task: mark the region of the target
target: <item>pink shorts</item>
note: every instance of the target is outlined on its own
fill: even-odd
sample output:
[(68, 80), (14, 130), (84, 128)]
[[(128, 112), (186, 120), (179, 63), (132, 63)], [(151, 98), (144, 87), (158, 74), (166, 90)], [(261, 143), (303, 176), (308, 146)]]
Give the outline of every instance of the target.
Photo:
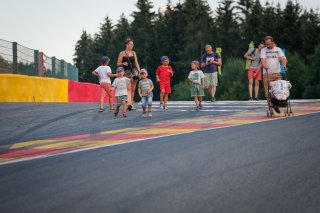
[(164, 92), (165, 93), (170, 94), (171, 93), (171, 89), (170, 82), (161, 82), (160, 80), (159, 84), (160, 90)]
[(112, 98), (112, 93), (111, 89), (112, 87), (111, 83), (107, 83), (104, 82), (100, 83), (100, 87), (101, 97), (104, 97), (106, 93), (108, 93), (106, 94), (110, 97), (108, 98)]
[[(260, 70), (258, 71), (258, 68), (249, 68), (247, 72), (248, 72), (248, 80), (250, 80), (252, 78), (259, 81), (262, 79), (261, 71)], [(259, 72), (255, 77), (254, 78), (254, 74), (257, 72)]]

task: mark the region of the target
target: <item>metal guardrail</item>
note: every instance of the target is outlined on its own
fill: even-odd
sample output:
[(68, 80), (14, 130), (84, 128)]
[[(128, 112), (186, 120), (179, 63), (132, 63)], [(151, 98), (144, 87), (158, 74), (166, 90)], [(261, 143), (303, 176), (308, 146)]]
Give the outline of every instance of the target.
[(31, 76), (37, 76), (58, 78), (67, 79), (71, 80), (78, 81), (78, 69), (73, 65), (64, 61), (65, 60), (60, 60), (55, 57), (50, 57), (46, 55), (42, 52), (24, 46), (16, 42), (12, 42), (0, 39), (0, 74), (4, 73), (23, 74)]

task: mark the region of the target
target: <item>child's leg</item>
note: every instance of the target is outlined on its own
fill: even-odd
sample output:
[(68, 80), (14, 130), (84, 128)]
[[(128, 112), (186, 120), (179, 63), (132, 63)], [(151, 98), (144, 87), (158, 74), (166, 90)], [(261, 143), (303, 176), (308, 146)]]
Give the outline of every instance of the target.
[(147, 101), (148, 100), (147, 102), (148, 106), (148, 112), (149, 114), (152, 110), (152, 101), (153, 97), (148, 97)]
[(165, 91), (161, 90), (160, 95), (160, 104), (163, 104), (164, 100)]
[(168, 98), (168, 93), (164, 93), (163, 102), (164, 100), (164, 106), (166, 107), (167, 106)]
[(144, 96), (141, 98), (141, 102), (143, 110), (143, 114), (147, 113), (146, 112), (146, 105), (147, 105), (146, 101), (146, 97)]
[(127, 101), (126, 100), (122, 100), (123, 112), (123, 114), (125, 114), (127, 109)]
[(106, 91), (105, 90), (101, 85), (100, 90), (100, 109), (104, 109), (104, 102), (105, 95)]

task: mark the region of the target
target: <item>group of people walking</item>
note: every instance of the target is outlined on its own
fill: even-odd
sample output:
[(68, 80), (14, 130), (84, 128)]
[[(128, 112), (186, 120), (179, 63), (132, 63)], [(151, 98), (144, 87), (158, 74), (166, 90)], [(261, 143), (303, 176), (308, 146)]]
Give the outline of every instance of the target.
[[(148, 77), (148, 71), (140, 67), (136, 53), (133, 49), (134, 45), (132, 38), (125, 41), (125, 49), (119, 53), (117, 64), (116, 74), (112, 73), (111, 69), (108, 65), (110, 61), (109, 57), (105, 56), (102, 57), (102, 65), (93, 71), (93, 75), (98, 76), (101, 90), (100, 95), (100, 112), (104, 112), (104, 99), (106, 94), (108, 94), (110, 111), (114, 112), (114, 116), (118, 116), (121, 105), (123, 117), (127, 117), (127, 110), (135, 109), (134, 104), (134, 96), (137, 85), (138, 91), (141, 100), (143, 112), (143, 117), (152, 117), (152, 104), (154, 84)], [(268, 96), (268, 81), (281, 79), (280, 68), (280, 60), (286, 68), (286, 59), (281, 49), (275, 46), (272, 36), (267, 36), (264, 41), (259, 44), (258, 48), (254, 48), (250, 50), (245, 54), (245, 58), (252, 61), (251, 65), (247, 72), (249, 85), (249, 100), (258, 100), (259, 84), (263, 76), (266, 99)], [(216, 102), (215, 94), (218, 83), (218, 66), (222, 65), (221, 57), (218, 53), (214, 52), (211, 45), (206, 45), (204, 54), (201, 59), (201, 62), (195, 60), (191, 62), (191, 70), (188, 76), (191, 85), (190, 92), (192, 98), (193, 96), (196, 106), (196, 110), (202, 109), (202, 98), (204, 95), (204, 88), (208, 89), (211, 102)], [(171, 92), (171, 79), (174, 75), (174, 71), (170, 65), (170, 59), (166, 56), (161, 56), (161, 63), (155, 72), (156, 80), (159, 85), (160, 91), (160, 108), (164, 110), (168, 110), (168, 97)], [(116, 108), (113, 107), (112, 98), (114, 89), (117, 102)], [(255, 96), (252, 96), (253, 82), (255, 82), (254, 92)], [(111, 85), (111, 78), (116, 78)], [(263, 68), (263, 73), (260, 72)]]

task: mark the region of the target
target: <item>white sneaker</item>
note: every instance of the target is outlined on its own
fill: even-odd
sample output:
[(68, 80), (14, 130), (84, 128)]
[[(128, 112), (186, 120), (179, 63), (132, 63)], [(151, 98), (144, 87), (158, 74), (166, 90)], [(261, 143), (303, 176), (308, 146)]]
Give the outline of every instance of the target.
[(161, 102), (160, 104), (160, 109), (164, 108), (163, 107), (163, 104)]
[(142, 116), (143, 117), (145, 117), (143, 118), (147, 117), (147, 113), (143, 113)]
[(167, 108), (169, 107), (165, 106), (164, 105), (163, 110), (167, 111), (169, 109)]
[(150, 111), (148, 114), (149, 119), (150, 118), (152, 117), (152, 113)]

